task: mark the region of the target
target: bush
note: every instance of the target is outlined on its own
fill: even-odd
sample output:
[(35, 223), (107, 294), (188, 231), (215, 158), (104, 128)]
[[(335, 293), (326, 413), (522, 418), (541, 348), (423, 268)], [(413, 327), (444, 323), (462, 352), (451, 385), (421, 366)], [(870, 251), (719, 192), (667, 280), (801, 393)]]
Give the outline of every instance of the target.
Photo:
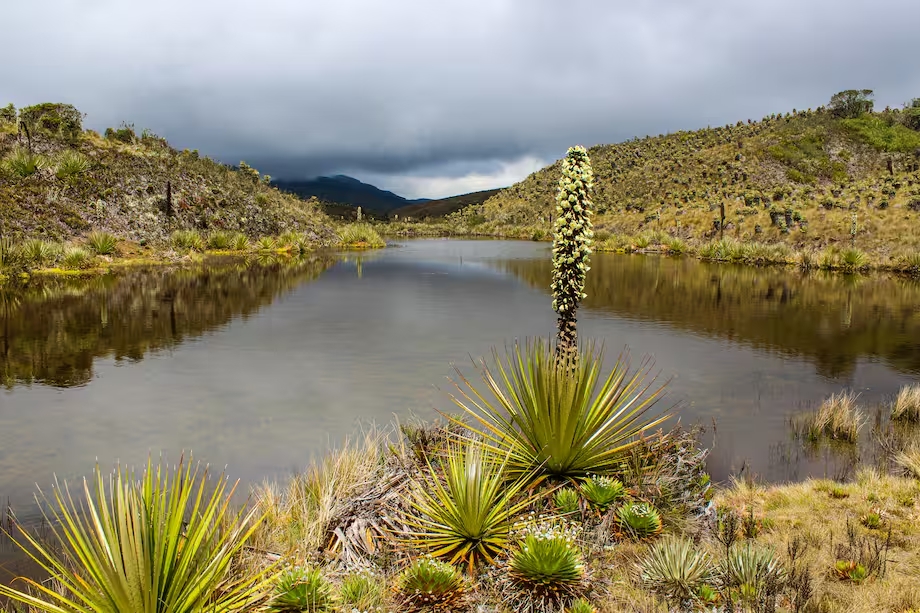
[(87, 238), (87, 244), (92, 251), (98, 255), (110, 255), (116, 253), (117, 238), (110, 233), (102, 231), (92, 231)]
[(330, 586), (318, 569), (308, 569), (296, 567), (284, 571), (278, 578), (274, 589), (274, 593), (268, 604), (268, 610), (277, 613), (319, 612), (331, 610), (333, 604)]
[(177, 230), (171, 236), (170, 241), (174, 248), (181, 251), (204, 251), (205, 244), (200, 234), (197, 230)]
[[(142, 476), (118, 468), (105, 479), (97, 465), (94, 486), (84, 480), (82, 495), (71, 497), (66, 487), (54, 487), (54, 501), (45, 499), (52, 511), (46, 518), (55, 540), (53, 548), (26, 532), (15, 544), (27, 552), (59, 586), (59, 591), (26, 579), (33, 593), (22, 592), (0, 582), (0, 595), (28, 605), (31, 609), (50, 613), (71, 610), (194, 613), (207, 612), (226, 613), (249, 609), (262, 599), (273, 570), (261, 571), (235, 579), (228, 575), (232, 564), (258, 525), (257, 510), (229, 512), (235, 487), (228, 488), (223, 475), (215, 482), (183, 460), (171, 471), (165, 466), (148, 464)], [(72, 603), (81, 603), (77, 610)]]
[(68, 179), (84, 173), (90, 169), (91, 165), (90, 160), (78, 151), (69, 149), (61, 154), (58, 159), (57, 164), (56, 176), (60, 179)]
[(42, 133), (52, 136), (56, 136), (71, 140), (79, 136), (82, 131), (82, 115), (73, 105), (58, 103), (43, 103), (36, 105), (22, 108), (19, 112), (19, 118), (21, 122), (26, 124), (32, 133)]
[(411, 611), (431, 610), (442, 611), (459, 610), (464, 597), (465, 583), (459, 572), (452, 566), (441, 561), (428, 558), (419, 558), (399, 574), (396, 589), (402, 605), (400, 610)]
[(873, 108), (873, 91), (868, 89), (861, 90), (846, 90), (833, 95), (829, 104), (828, 108), (834, 116), (842, 118), (857, 118), (867, 113), (871, 113)]
[(855, 119), (847, 119), (843, 121), (844, 126), (858, 137), (879, 151), (910, 153), (920, 146), (920, 134), (901, 124), (888, 125), (882, 118), (874, 115), (868, 115)]
[(33, 153), (24, 148), (16, 148), (3, 162), (3, 167), (7, 172), (19, 177), (24, 178), (32, 175), (47, 167), (49, 163), (46, 157), (39, 154)]
[(108, 128), (105, 131), (104, 135), (106, 139), (113, 140), (128, 144), (132, 144), (137, 141), (137, 136), (133, 124), (128, 124), (123, 122), (118, 129)]

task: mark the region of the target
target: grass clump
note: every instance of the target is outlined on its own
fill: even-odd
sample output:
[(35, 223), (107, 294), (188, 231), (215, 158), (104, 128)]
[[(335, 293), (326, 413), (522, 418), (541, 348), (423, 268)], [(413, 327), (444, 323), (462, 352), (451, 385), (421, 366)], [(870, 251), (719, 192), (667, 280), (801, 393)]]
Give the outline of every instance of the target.
[(7, 237), (0, 237), (0, 270), (17, 268), (24, 263), (24, 259), (21, 246), (17, 245), (13, 240)]
[(87, 237), (87, 245), (96, 255), (113, 255), (116, 251), (117, 239), (113, 234), (102, 231), (92, 231)]
[(227, 231), (219, 230), (209, 234), (207, 240), (207, 246), (209, 249), (220, 250), (227, 250), (231, 248), (233, 244), (234, 237), (233, 233)]
[(347, 225), (339, 231), (340, 243), (345, 246), (354, 247), (373, 247), (375, 248), (384, 247), (386, 243), (372, 225), (365, 223), (356, 223)]
[(333, 603), (331, 587), (318, 569), (310, 569), (295, 567), (284, 571), (277, 579), (272, 597), (268, 604), (268, 610), (274, 613), (322, 612), (331, 610)]
[(397, 580), (396, 590), (402, 606), (400, 610), (411, 612), (426, 610), (445, 611), (459, 610), (465, 595), (465, 583), (461, 574), (451, 565), (439, 560), (428, 558), (419, 558), (402, 571)]
[[(228, 613), (250, 607), (260, 600), (273, 577), (267, 569), (235, 578), (228, 577), (228, 572), (258, 523), (256, 509), (232, 513), (228, 502), (235, 490), (222, 475), (216, 482), (208, 482), (207, 476), (184, 459), (173, 469), (149, 463), (139, 478), (131, 471), (118, 468), (105, 479), (97, 465), (94, 486), (85, 481), (77, 503), (66, 486), (55, 486), (53, 500), (45, 499), (52, 511), (47, 518), (56, 544), (53, 548), (27, 533), (16, 543), (61, 587), (58, 592), (47, 584), (25, 579), (31, 591), (25, 592), (0, 583), (0, 595), (37, 610), (56, 613), (63, 611), (130, 611), (134, 613), (198, 613), (208, 611)], [(73, 608), (72, 602), (82, 603), (81, 608)]]
[(64, 180), (76, 177), (85, 173), (91, 168), (91, 162), (87, 157), (78, 151), (71, 149), (67, 149), (59, 155), (57, 161), (56, 174), (57, 178)]
[(54, 264), (61, 253), (61, 246), (55, 243), (38, 239), (31, 239), (24, 242), (21, 247), (21, 256), (28, 265), (39, 267), (47, 266)]
[(920, 443), (914, 443), (896, 454), (895, 459), (896, 464), (902, 468), (906, 473), (917, 479), (920, 479)]
[(273, 237), (263, 236), (258, 239), (255, 246), (258, 251), (273, 251), (278, 249), (278, 243)]
[(857, 403), (857, 395), (851, 392), (841, 392), (832, 395), (823, 402), (815, 412), (802, 418), (796, 425), (796, 429), (799, 435), (812, 442), (816, 442), (825, 437), (850, 443), (855, 443), (858, 439), (859, 432), (865, 421), (863, 413)]
[(235, 251), (247, 251), (250, 246), (248, 237), (242, 233), (234, 233), (232, 237), (230, 248)]
[(382, 580), (378, 577), (367, 572), (357, 572), (345, 576), (342, 580), (339, 592), (341, 602), (347, 610), (370, 611), (377, 610), (384, 604), (385, 596)]
[(898, 421), (904, 421), (912, 423), (920, 423), (920, 384), (912, 384), (901, 388), (891, 407), (891, 419)]
[(197, 230), (177, 230), (171, 235), (170, 240), (171, 245), (176, 249), (182, 251), (203, 251), (205, 247), (205, 242), (200, 234)]
[(88, 268), (91, 264), (93, 259), (93, 254), (89, 251), (83, 248), (76, 246), (69, 246), (64, 249), (60, 261), (63, 268), (72, 270), (76, 270)]
[(49, 166), (49, 160), (44, 156), (40, 154), (34, 153), (24, 148), (17, 148), (8, 156), (2, 162), (2, 167), (8, 172), (16, 177), (25, 178), (35, 174)]

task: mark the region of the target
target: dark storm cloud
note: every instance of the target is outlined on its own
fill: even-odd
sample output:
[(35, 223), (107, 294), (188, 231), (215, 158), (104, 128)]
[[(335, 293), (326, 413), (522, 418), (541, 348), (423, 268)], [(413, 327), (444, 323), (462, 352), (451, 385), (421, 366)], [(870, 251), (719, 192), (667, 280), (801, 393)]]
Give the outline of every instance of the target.
[(177, 146), (194, 148), (230, 163), (243, 158), (272, 175), (309, 175), (338, 172), (398, 179), (460, 172), (486, 161), (495, 169), (522, 159), (553, 159), (574, 143), (593, 144), (756, 117), (773, 112), (821, 105), (836, 91), (852, 87), (876, 89), (878, 103), (896, 105), (920, 94), (920, 71), (915, 56), (920, 3), (915, 0), (701, 0), (617, 1), (483, 0), (399, 1), (341, 0), (337, 2), (177, 0), (137, 3), (124, 0), (45, 0), (39, 19), (31, 2), (17, 2), (4, 7), (3, 56), (12, 60), (0, 63), (0, 96), (21, 104), (47, 100), (69, 101), (88, 114), (87, 123), (99, 129), (126, 120), (168, 137)]

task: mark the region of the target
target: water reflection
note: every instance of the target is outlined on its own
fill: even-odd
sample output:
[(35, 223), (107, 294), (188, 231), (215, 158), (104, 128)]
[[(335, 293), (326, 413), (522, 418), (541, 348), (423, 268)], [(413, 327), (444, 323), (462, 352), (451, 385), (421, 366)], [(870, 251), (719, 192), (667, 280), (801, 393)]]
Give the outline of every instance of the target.
[(102, 357), (138, 361), (151, 352), (167, 349), (225, 324), (237, 316), (245, 318), (305, 281), (314, 279), (334, 262), (331, 256), (294, 259), (276, 256), (245, 261), (211, 260), (179, 270), (158, 267), (89, 279), (45, 279), (31, 282), (24, 287), (0, 286), (0, 376), (8, 389), (18, 384), (41, 384), (68, 388), (85, 384), (93, 377), (93, 362)]
[[(920, 373), (920, 284), (913, 280), (878, 275), (870, 276), (843, 275), (819, 272), (810, 273), (774, 268), (759, 268), (701, 263), (694, 260), (608, 254), (595, 254), (587, 280), (585, 308), (619, 317), (658, 322), (706, 336), (722, 338), (761, 350), (805, 358), (814, 363), (819, 374), (832, 379), (851, 375), (859, 359), (876, 358), (903, 372)], [(537, 288), (549, 288), (552, 267), (548, 259), (494, 260), (494, 266), (511, 273)]]

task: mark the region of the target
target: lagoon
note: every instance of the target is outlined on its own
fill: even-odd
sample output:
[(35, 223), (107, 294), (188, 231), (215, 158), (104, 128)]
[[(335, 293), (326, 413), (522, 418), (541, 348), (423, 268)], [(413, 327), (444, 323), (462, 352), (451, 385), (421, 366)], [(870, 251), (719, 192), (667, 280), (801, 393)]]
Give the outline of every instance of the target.
[[(25, 522), (39, 516), (32, 499), (36, 484), (47, 490), (54, 477), (71, 480), (90, 473), (95, 462), (142, 464), (150, 454), (176, 458), (184, 450), (251, 487), (267, 479), (283, 479), (367, 424), (436, 416), (436, 409), (451, 410), (453, 365), (475, 380), (471, 357), (488, 356), (493, 346), (555, 333), (549, 288), (551, 270), (549, 244), (523, 241), (422, 239), (392, 241), (390, 247), (376, 252), (316, 255), (301, 261), (216, 260), (178, 270), (156, 267), (88, 280), (37, 279), (24, 288), (0, 287), (0, 494)], [(675, 407), (683, 424), (707, 426), (704, 442), (713, 447), (708, 466), (717, 481), (743, 470), (771, 482), (834, 474), (849, 462), (831, 452), (811, 452), (792, 438), (789, 420), (845, 387), (858, 392), (871, 421), (863, 431), (863, 454), (870, 454), (873, 425), (884, 426), (882, 403), (903, 385), (920, 379), (920, 283), (891, 275), (856, 276), (702, 263), (694, 259), (595, 253), (579, 318), (579, 335), (604, 342), (611, 365), (623, 347), (630, 346), (635, 364), (649, 354), (662, 378), (671, 379), (661, 410)]]

